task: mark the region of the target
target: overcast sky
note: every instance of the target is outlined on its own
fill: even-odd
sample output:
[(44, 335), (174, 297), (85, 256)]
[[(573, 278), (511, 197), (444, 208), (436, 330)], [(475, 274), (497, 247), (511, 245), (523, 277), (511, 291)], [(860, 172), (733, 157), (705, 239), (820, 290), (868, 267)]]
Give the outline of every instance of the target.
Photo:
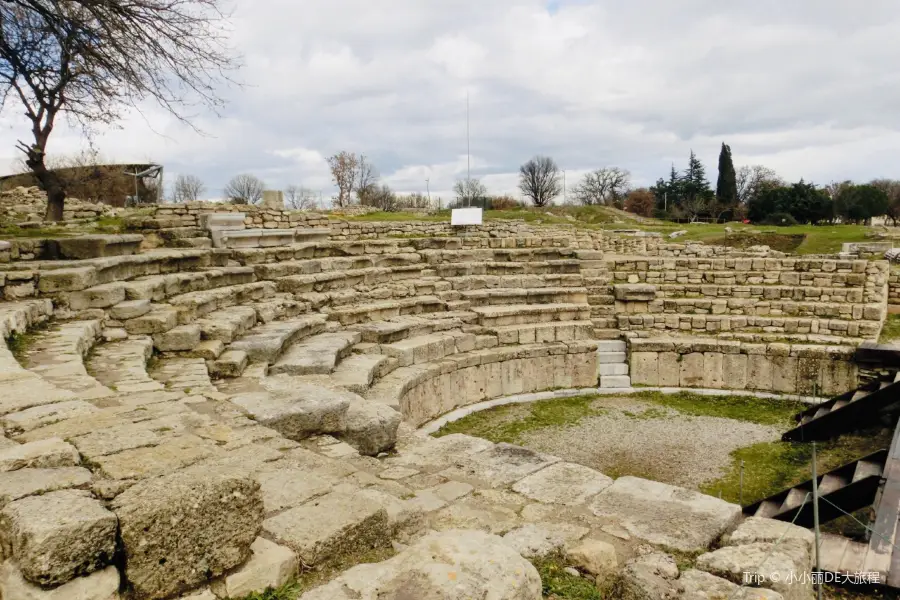
[[(586, 170), (613, 165), (629, 169), (636, 184), (646, 185), (667, 174), (672, 162), (682, 169), (692, 148), (704, 162), (714, 183), (720, 143), (730, 143), (736, 164), (765, 164), (789, 180), (805, 179), (824, 184), (834, 180), (900, 176), (900, 3), (896, 0), (757, 0), (750, 2), (698, 0), (236, 0), (232, 22), (234, 46), (243, 54), (244, 68), (236, 75), (246, 86), (223, 91), (229, 102), (219, 117), (201, 114), (195, 122), (208, 136), (199, 135), (152, 106), (125, 119), (118, 130), (101, 133), (95, 144), (109, 162), (154, 161), (164, 164), (169, 182), (178, 173), (196, 174), (207, 184), (207, 196), (216, 197), (232, 174), (256, 173), (274, 190), (294, 182), (331, 195), (332, 187), (325, 157), (342, 149), (365, 154), (375, 163), (385, 182), (401, 192), (423, 191), (429, 178), (432, 194), (448, 194), (455, 180), (466, 175), (466, 94), (471, 96), (471, 169), (494, 193), (515, 192), (518, 166), (536, 153), (551, 155), (567, 172), (569, 186)], [(14, 140), (27, 139), (28, 128), (19, 108), (11, 104), (0, 116), (0, 168), (7, 170), (15, 157)], [(50, 154), (76, 153), (84, 144), (79, 132), (62, 125), (52, 134)]]

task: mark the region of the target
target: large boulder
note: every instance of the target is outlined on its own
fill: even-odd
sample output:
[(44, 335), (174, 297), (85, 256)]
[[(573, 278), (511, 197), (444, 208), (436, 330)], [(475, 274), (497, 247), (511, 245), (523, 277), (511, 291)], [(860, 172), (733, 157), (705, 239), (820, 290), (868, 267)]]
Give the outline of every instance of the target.
[(623, 570), (620, 585), (620, 597), (624, 600), (667, 600), (673, 596), (675, 589), (675, 582), (679, 574), (677, 564), (671, 555), (657, 552), (650, 552), (628, 562)]
[(757, 587), (769, 588), (781, 594), (785, 600), (810, 600), (814, 594), (809, 575), (811, 561), (808, 547), (804, 543), (790, 541), (778, 544), (766, 542), (757, 542), (724, 547), (698, 557), (696, 563), (697, 568), (739, 584), (748, 582)]
[(449, 530), (442, 532), (429, 534), (388, 561), (376, 564), (356, 566), (331, 583), (302, 595), (301, 600), (466, 600), (473, 598), (483, 598), (493, 600), (541, 600), (541, 580), (535, 568), (498, 537), (487, 533), (465, 530)]
[(186, 590), (197, 587), (243, 563), (251, 555), (251, 546), (260, 530), (263, 516), (263, 503), (259, 484), (251, 477), (227, 467), (201, 467), (197, 466), (158, 478), (140, 482), (116, 497), (112, 507), (119, 519), (124, 562), (124, 573), (137, 599), (150, 600), (169, 597)]

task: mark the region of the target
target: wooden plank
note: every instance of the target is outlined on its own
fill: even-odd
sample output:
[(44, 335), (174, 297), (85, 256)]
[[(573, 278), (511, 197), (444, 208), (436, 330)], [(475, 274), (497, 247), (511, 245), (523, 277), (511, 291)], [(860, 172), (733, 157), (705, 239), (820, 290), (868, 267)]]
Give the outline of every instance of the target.
[(885, 482), (875, 502), (876, 516), (870, 541), (867, 562), (873, 569), (887, 574), (887, 584), (897, 587), (900, 583), (900, 552), (894, 552), (897, 539), (898, 518), (900, 518), (900, 422), (895, 428), (890, 450), (884, 469)]

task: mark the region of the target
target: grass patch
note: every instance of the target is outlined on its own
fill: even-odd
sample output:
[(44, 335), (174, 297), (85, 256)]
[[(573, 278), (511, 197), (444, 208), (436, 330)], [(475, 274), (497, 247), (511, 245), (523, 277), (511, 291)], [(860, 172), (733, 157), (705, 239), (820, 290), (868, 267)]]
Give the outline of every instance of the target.
[(41, 239), (48, 238), (59, 238), (72, 236), (74, 231), (57, 227), (24, 228), (13, 225), (0, 228), (0, 236), (7, 238), (37, 238)]
[(775, 250), (783, 252), (794, 252), (806, 240), (806, 234), (783, 234), (772, 232), (764, 232), (758, 234), (750, 233), (735, 235), (729, 235), (724, 237), (711, 239), (708, 243), (714, 245), (725, 246), (744, 249), (754, 246), (765, 245)]
[(456, 433), (464, 433), (497, 442), (517, 443), (520, 435), (528, 431), (550, 427), (575, 425), (583, 418), (603, 414), (604, 410), (592, 405), (598, 396), (590, 395), (537, 401), (529, 404), (513, 404), (471, 414), (455, 422), (447, 424), (434, 434), (438, 437)]
[(718, 417), (757, 423), (762, 425), (787, 426), (792, 424), (794, 415), (808, 408), (807, 404), (779, 399), (771, 399), (748, 396), (703, 396), (686, 392), (668, 394), (647, 391), (636, 394), (630, 397), (655, 403), (676, 410), (684, 415)]
[(97, 219), (93, 228), (98, 233), (116, 234), (125, 232), (125, 222), (124, 218), (117, 216), (102, 216)]
[(14, 357), (23, 367), (27, 365), (28, 352), (34, 344), (39, 336), (48, 330), (51, 326), (49, 322), (44, 322), (33, 325), (26, 332), (22, 333), (13, 332), (6, 340), (7, 346)]
[[(717, 497), (721, 491), (722, 499), (732, 502), (740, 502), (740, 463), (745, 462), (743, 503), (748, 504), (788, 488), (811, 478), (812, 445), (808, 443), (766, 442), (741, 448), (732, 452), (732, 466), (724, 477), (701, 486), (701, 491)], [(881, 448), (889, 447), (891, 435), (880, 430), (870, 430), (840, 437), (834, 440), (817, 443), (817, 467), (819, 474), (836, 468)]]
[(300, 584), (295, 580), (283, 585), (276, 589), (269, 589), (263, 592), (254, 593), (239, 600), (296, 600), (303, 591)]
[(542, 581), (542, 591), (544, 599), (553, 600), (602, 600), (613, 596), (604, 596), (591, 579), (573, 575), (565, 572), (566, 563), (561, 556), (553, 556), (533, 561)]
[(884, 343), (899, 339), (900, 339), (900, 314), (888, 314), (883, 326), (879, 339), (879, 342)]

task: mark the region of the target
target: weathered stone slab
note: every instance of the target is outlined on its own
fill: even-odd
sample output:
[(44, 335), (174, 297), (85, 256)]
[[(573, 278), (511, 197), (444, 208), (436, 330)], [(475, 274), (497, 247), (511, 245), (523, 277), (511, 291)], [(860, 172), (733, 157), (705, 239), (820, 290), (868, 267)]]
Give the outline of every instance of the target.
[(98, 472), (104, 476), (113, 479), (141, 479), (159, 476), (193, 464), (201, 460), (212, 457), (217, 451), (215, 444), (192, 435), (187, 435), (176, 438), (153, 447), (145, 447), (128, 450), (111, 455), (98, 457), (94, 459), (98, 466)]
[(0, 597), (18, 600), (118, 600), (118, 593), (120, 578), (117, 568), (111, 566), (101, 571), (97, 571), (86, 577), (79, 577), (61, 586), (51, 589), (46, 589), (27, 582), (13, 561), (8, 560), (0, 566)]
[(446, 477), (454, 479), (474, 479), (491, 487), (503, 487), (511, 484), (535, 472), (559, 461), (558, 458), (538, 453), (526, 448), (505, 443), (501, 443), (484, 451), (466, 458), (467, 459), (441, 473)]
[(154, 346), (159, 350), (164, 352), (169, 351), (189, 351), (196, 347), (200, 342), (201, 336), (200, 326), (196, 324), (189, 324), (175, 327), (163, 333), (158, 333), (153, 336)]
[(740, 517), (741, 511), (739, 506), (693, 491), (649, 480), (626, 476), (618, 479), (601, 493), (588, 506), (595, 515), (615, 519), (633, 536), (651, 543), (687, 552), (704, 550)]
[(86, 469), (78, 467), (66, 467), (51, 469), (38, 469), (26, 468), (10, 472), (0, 473), (0, 506), (4, 506), (10, 502), (30, 496), (60, 490), (72, 488), (85, 488), (91, 483), (91, 473)]
[(140, 482), (119, 495), (111, 506), (119, 519), (121, 540), (124, 551), (125, 575), (138, 598), (145, 599), (165, 598), (198, 586), (243, 563), (250, 555), (250, 546), (258, 535), (263, 515), (263, 504), (259, 485), (252, 477), (237, 473), (225, 466), (217, 467), (205, 466), (201, 468), (187, 469), (152, 480)]
[(761, 542), (724, 547), (698, 557), (696, 563), (697, 568), (737, 583), (743, 583), (745, 577), (750, 576), (754, 578), (754, 584), (758, 587), (769, 588), (781, 594), (785, 600), (810, 600), (814, 597), (810, 578), (803, 576), (810, 571), (810, 556), (807, 548), (803, 544), (795, 542), (776, 546), (772, 543)]
[(349, 392), (330, 389), (300, 382), (285, 376), (264, 379), (264, 385), (268, 391), (239, 394), (231, 398), (231, 402), (242, 408), (259, 423), (276, 430), (289, 439), (302, 440), (316, 433), (330, 433), (343, 431), (345, 418), (351, 402), (357, 397)]
[(78, 466), (80, 459), (78, 452), (75, 447), (59, 438), (50, 438), (50, 439), (10, 446), (0, 450), (0, 471), (12, 471), (24, 468), (40, 468), (73, 467)]
[(310, 499), (327, 493), (338, 481), (338, 477), (329, 477), (322, 474), (315, 474), (301, 468), (287, 464), (282, 461), (257, 473), (256, 478), (260, 485), (266, 514), (270, 514), (289, 507), (293, 507), (304, 503)]
[(330, 374), (335, 368), (338, 360), (349, 353), (352, 345), (359, 342), (361, 338), (359, 332), (339, 332), (316, 335), (291, 346), (283, 355), (270, 369), (272, 375), (283, 374), (300, 375), (319, 374)]
[(761, 542), (768, 542), (773, 543), (781, 541), (791, 541), (799, 543), (812, 552), (815, 537), (812, 531), (783, 521), (757, 517), (748, 517), (725, 539), (727, 545), (738, 545)]
[(621, 597), (638, 600), (667, 600), (673, 596), (675, 591), (675, 581), (679, 574), (678, 566), (672, 556), (657, 552), (653, 552), (634, 559), (626, 563), (621, 575)]
[(298, 563), (296, 554), (288, 548), (258, 537), (251, 546), (252, 553), (248, 561), (238, 569), (219, 580), (211, 584), (211, 590), (218, 596), (222, 598), (243, 598), (255, 593), (261, 593), (270, 588), (277, 588), (291, 579), (297, 573)]
[(566, 550), (566, 558), (576, 566), (595, 576), (617, 573), (618, 567), (617, 554), (614, 545), (601, 540), (590, 538), (571, 545)]
[(471, 598), (483, 598), (493, 600), (541, 600), (541, 580), (535, 568), (498, 537), (480, 532), (454, 530), (429, 534), (390, 560), (380, 563), (354, 567), (329, 584), (304, 594), (300, 600), (371, 600), (392, 599), (467, 600)]
[(771, 590), (761, 588), (747, 587), (740, 586), (727, 580), (696, 569), (690, 569), (680, 574), (676, 587), (678, 600), (783, 600), (783, 596)]
[(539, 502), (550, 504), (560, 504), (572, 506), (582, 504), (611, 485), (613, 480), (599, 472), (584, 466), (572, 463), (557, 463), (523, 479), (513, 486), (513, 490)]
[(357, 397), (350, 404), (344, 419), (343, 429), (336, 436), (345, 441), (355, 448), (360, 454), (374, 456), (393, 447), (396, 442), (398, 428), (401, 421), (400, 413), (383, 404)]
[(116, 516), (91, 497), (87, 491), (63, 490), (25, 498), (7, 504), (0, 514), (0, 535), (5, 555), (13, 557), (25, 578), (31, 582), (45, 586), (57, 586), (77, 577), (86, 575), (104, 567), (111, 562), (115, 549), (117, 522)]
[(388, 544), (391, 532), (386, 511), (382, 507), (374, 505), (365, 498), (348, 494), (333, 492), (266, 520), (263, 524), (263, 531), (271, 538), (295, 551), (304, 564), (314, 566), (341, 555)]
[(71, 400), (63, 402), (31, 407), (5, 416), (2, 420), (3, 425), (7, 432), (14, 435), (24, 433), (66, 420), (95, 414), (100, 411), (94, 405), (82, 400)]
[(521, 555), (526, 558), (539, 558), (560, 552), (566, 544), (576, 541), (584, 537), (589, 532), (588, 528), (562, 523), (555, 523), (547, 526), (532, 524), (526, 524), (507, 533), (503, 536), (504, 541), (517, 551)]

